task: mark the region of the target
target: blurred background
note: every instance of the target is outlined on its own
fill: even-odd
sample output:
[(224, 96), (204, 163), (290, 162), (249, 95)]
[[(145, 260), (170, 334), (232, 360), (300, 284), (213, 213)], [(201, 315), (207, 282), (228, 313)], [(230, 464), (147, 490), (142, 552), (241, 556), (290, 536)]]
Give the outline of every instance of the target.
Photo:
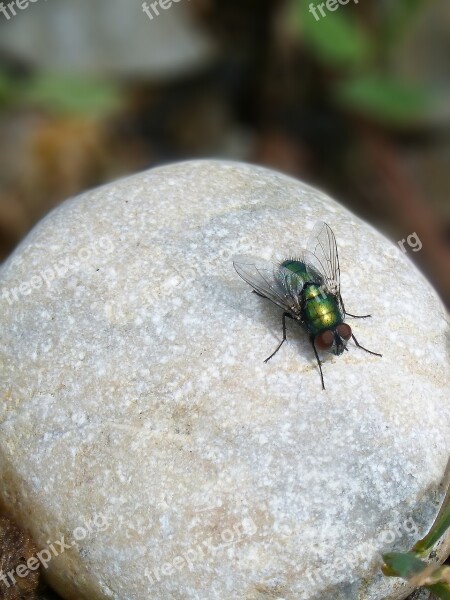
[(36, 0), (21, 10), (6, 7), (0, 14), (0, 260), (6, 258), (29, 229), (48, 211), (69, 196), (124, 175), (167, 162), (195, 157), (219, 157), (249, 161), (279, 169), (325, 190), (398, 242), (415, 232), (423, 243), (420, 252), (404, 246), (450, 306), (450, 6), (448, 0), (351, 0), (322, 16), (317, 0), (179, 0), (157, 15), (150, 5), (147, 15), (138, 0)]
[[(405, 244), (409, 255), (420, 267), (450, 306), (450, 5), (448, 0), (353, 0), (322, 16), (317, 0), (178, 0), (166, 10), (143, 12), (141, 0), (36, 0), (21, 7), (0, 3), (0, 260), (4, 260), (40, 218), (69, 196), (127, 174), (172, 161), (205, 156), (249, 161), (280, 170), (322, 188), (397, 242), (415, 233), (423, 245), (417, 253)], [(0, 538), (3, 542), (3, 565), (30, 551), (26, 538), (0, 521)], [(0, 591), (4, 598), (18, 598), (16, 589)], [(19, 590), (22, 598), (34, 593), (35, 582), (30, 582), (30, 589)]]

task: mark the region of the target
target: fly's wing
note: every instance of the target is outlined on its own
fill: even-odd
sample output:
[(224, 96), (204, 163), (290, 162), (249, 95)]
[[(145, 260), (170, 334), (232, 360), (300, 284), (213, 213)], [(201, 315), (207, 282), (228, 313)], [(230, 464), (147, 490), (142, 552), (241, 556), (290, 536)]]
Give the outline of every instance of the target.
[(334, 234), (330, 227), (325, 222), (317, 222), (307, 243), (307, 249), (304, 255), (304, 260), (309, 274), (313, 278), (319, 274), (323, 280), (324, 284), (329, 292), (340, 298), (340, 270), (338, 253), (336, 241)]
[(286, 268), (280, 265), (275, 268), (274, 275), (279, 284), (285, 292), (291, 304), (301, 312), (302, 300), (302, 293), (305, 283), (309, 281), (309, 273), (301, 273), (297, 271)]
[(284, 269), (268, 261), (250, 256), (236, 256), (233, 260), (234, 267), (239, 276), (245, 281), (257, 292), (285, 310), (293, 312), (297, 312), (300, 307), (300, 300), (297, 295), (292, 294), (288, 286), (284, 284)]

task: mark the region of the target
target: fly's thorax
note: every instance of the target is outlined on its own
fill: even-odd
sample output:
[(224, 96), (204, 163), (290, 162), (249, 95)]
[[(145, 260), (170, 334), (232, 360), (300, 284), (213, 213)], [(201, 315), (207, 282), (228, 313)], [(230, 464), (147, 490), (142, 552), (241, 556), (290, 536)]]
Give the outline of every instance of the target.
[(314, 283), (320, 286), (323, 284), (323, 278), (314, 268), (305, 264), (302, 260), (296, 259), (289, 259), (282, 262), (280, 266), (289, 274), (290, 281), (297, 278), (300, 290), (306, 282), (307, 284)]
[(293, 290), (296, 290), (299, 294), (304, 286), (304, 283), (307, 279), (307, 273), (306, 266), (302, 261), (290, 259), (282, 262), (280, 266), (284, 269), (279, 274), (282, 284)]
[(335, 327), (343, 322), (343, 317), (336, 299), (332, 294), (324, 294), (322, 289), (318, 286), (309, 286), (304, 290), (306, 302), (304, 310), (304, 322), (309, 332), (315, 335), (327, 329)]
[(307, 277), (307, 271), (305, 263), (299, 260), (293, 259), (289, 259), (282, 262), (281, 265), (282, 267), (304, 279)]

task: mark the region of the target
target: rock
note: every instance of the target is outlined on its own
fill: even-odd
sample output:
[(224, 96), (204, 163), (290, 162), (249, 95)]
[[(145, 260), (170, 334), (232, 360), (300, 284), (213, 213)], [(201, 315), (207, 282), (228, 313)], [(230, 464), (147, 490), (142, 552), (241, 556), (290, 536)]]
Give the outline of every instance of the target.
[(408, 600), (429, 600), (430, 596), (430, 592), (424, 589), (423, 589), (415, 591), (409, 598), (408, 596)]
[[(45, 559), (49, 581), (66, 599), (193, 600), (235, 599), (250, 600), (370, 600), (404, 598), (409, 590), (379, 574), (380, 550), (406, 550), (429, 529), (444, 495), (443, 477), (450, 449), (446, 313), (430, 286), (399, 248), (319, 191), (280, 174), (249, 165), (198, 161), (158, 168), (97, 189), (65, 203), (42, 221), (4, 265), (0, 274), (2, 305), (0, 444), (0, 498), (20, 525), (30, 530)], [(288, 323), (288, 341), (268, 365), (263, 362), (281, 338), (281, 310), (253, 294), (231, 267), (233, 254), (254, 253), (266, 258), (302, 248), (315, 220), (326, 220), (335, 231), (340, 252), (344, 300), (350, 312), (374, 314), (372, 319), (351, 322), (361, 343), (384, 354), (380, 360), (352, 346), (343, 356), (325, 358), (326, 391), (322, 391), (313, 353), (303, 332)], [(440, 546), (441, 559), (449, 550), (449, 543)]]

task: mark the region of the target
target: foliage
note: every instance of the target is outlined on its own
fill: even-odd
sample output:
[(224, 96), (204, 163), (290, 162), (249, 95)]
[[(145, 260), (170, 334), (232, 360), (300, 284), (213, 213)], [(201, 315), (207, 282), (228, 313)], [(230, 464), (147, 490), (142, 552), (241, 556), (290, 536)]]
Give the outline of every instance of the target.
[(432, 529), (423, 540), (420, 541), (414, 546), (413, 551), (420, 556), (426, 556), (433, 546), (434, 546), (450, 527), (450, 490), (448, 500), (449, 504), (436, 521)]
[(369, 75), (369, 76), (354, 77), (336, 86), (336, 97), (342, 104), (366, 114), (381, 116), (385, 122), (407, 124), (413, 121), (425, 113), (430, 105), (430, 97), (420, 88), (386, 77)]
[(36, 75), (30, 78), (13, 78), (6, 73), (0, 71), (0, 105), (30, 106), (51, 112), (53, 114), (71, 114), (87, 116), (105, 115), (114, 112), (121, 106), (122, 98), (119, 87), (107, 81), (95, 81), (89, 78), (54, 74), (44, 74)]
[(402, 125), (415, 122), (425, 116), (432, 103), (432, 97), (427, 90), (412, 85), (407, 81), (395, 80), (386, 67), (386, 52), (392, 52), (400, 41), (408, 26), (424, 5), (426, 0), (396, 0), (392, 3), (380, 4), (375, 9), (379, 11), (377, 22), (369, 25), (363, 22), (356, 10), (351, 10), (349, 5), (340, 6), (336, 11), (327, 11), (324, 18), (316, 8), (320, 20), (316, 20), (310, 12), (310, 5), (324, 4), (318, 0), (310, 1), (300, 0), (292, 0), (294, 13), (297, 21), (299, 34), (319, 62), (336, 73), (337, 77), (328, 82), (332, 99), (341, 107), (348, 108), (367, 118), (389, 125), (396, 124)]
[(450, 528), (450, 488), (444, 503), (444, 509), (436, 520), (429, 533), (413, 547), (412, 551), (407, 553), (390, 553), (383, 555), (383, 571), (386, 576), (400, 577), (406, 580), (415, 587), (424, 587), (432, 592), (435, 596), (444, 600), (450, 600), (450, 567), (426, 562), (422, 558), (427, 557), (432, 551), (436, 544)]
[(302, 2), (298, 6), (301, 26), (304, 39), (311, 47), (319, 59), (325, 63), (340, 68), (353, 69), (364, 66), (370, 59), (373, 53), (373, 46), (370, 39), (363, 30), (358, 27), (354, 20), (343, 11), (329, 14), (318, 21), (309, 13), (308, 2)]

